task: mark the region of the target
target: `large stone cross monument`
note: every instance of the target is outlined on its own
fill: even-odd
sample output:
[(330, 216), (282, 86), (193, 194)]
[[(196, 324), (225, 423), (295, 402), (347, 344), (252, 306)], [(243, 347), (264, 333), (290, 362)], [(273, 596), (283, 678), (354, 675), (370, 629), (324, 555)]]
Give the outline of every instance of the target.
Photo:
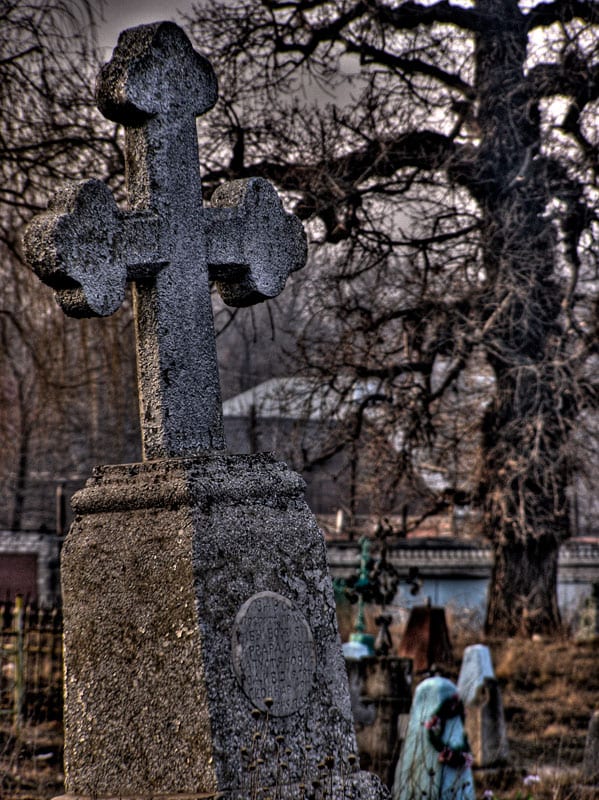
[(275, 190), (264, 179), (231, 182), (216, 192), (210, 208), (203, 208), (195, 117), (212, 108), (218, 95), (212, 66), (193, 50), (188, 39), (175, 24), (164, 23), (124, 31), (111, 61), (101, 70), (97, 85), (98, 106), (107, 118), (125, 125), (129, 212), (120, 212), (108, 188), (98, 180), (88, 180), (59, 192), (47, 212), (31, 222), (25, 240), (29, 261), (42, 280), (54, 287), (63, 310), (71, 316), (110, 315), (122, 305), (127, 281), (133, 281), (135, 305), (144, 460), (184, 456), (225, 447), (209, 284), (214, 280), (227, 304), (246, 306), (280, 294), (289, 273), (302, 267), (306, 257), (305, 235), (298, 219), (284, 212)]
[(77, 516), (63, 546), (62, 569), (65, 640), (65, 761), (67, 797), (76, 800), (232, 798), (382, 798), (386, 794), (374, 777), (358, 772), (349, 697), (323, 537), (305, 503), (303, 480), (269, 455), (235, 456), (225, 452), (210, 291), (214, 281), (227, 304), (244, 306), (278, 295), (289, 273), (303, 266), (307, 249), (300, 221), (284, 211), (274, 189), (264, 179), (230, 182), (216, 192), (208, 209), (202, 205), (195, 118), (215, 104), (217, 93), (213, 71), (175, 24), (158, 23), (125, 31), (98, 80), (98, 104), (104, 115), (125, 125), (129, 211), (120, 211), (105, 184), (91, 179), (58, 192), (47, 212), (32, 220), (23, 239), (26, 256), (41, 279), (54, 288), (61, 307), (72, 316), (109, 315), (121, 305), (127, 281), (133, 285), (144, 462), (98, 468), (72, 503)]

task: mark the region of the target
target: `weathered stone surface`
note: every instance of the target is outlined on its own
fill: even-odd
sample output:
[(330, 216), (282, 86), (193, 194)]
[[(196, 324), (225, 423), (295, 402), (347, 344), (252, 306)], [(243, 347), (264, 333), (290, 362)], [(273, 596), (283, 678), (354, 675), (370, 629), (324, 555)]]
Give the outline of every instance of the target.
[(509, 751), (501, 692), (494, 673), (489, 648), (479, 643), (465, 648), (458, 683), (458, 690), (465, 706), (465, 725), (474, 760), (474, 764), (479, 767), (490, 767), (505, 763), (509, 756)]
[(361, 763), (380, 777), (385, 786), (392, 786), (395, 768), (402, 740), (403, 721), (407, 724), (411, 703), (412, 675), (412, 660), (389, 657), (371, 656), (358, 659), (346, 659), (352, 709)]
[[(263, 761), (261, 779), (266, 785), (277, 780), (276, 737), (283, 736), (290, 784), (320, 774), (317, 762), (326, 756), (333, 758), (335, 780), (348, 780), (355, 770), (349, 758), (356, 750), (348, 688), (336, 623), (334, 602), (323, 537), (303, 499), (303, 483), (297, 475), (268, 456), (215, 456), (99, 468), (74, 500), (77, 518), (63, 549), (66, 678), (65, 755), (67, 789), (73, 795), (117, 796), (242, 790), (248, 767), (241, 750), (258, 746)], [(239, 630), (257, 630), (257, 619), (247, 620), (259, 597), (276, 606), (273, 616), (300, 624), (290, 639), (290, 651), (301, 652), (310, 663), (291, 701), (284, 696), (282, 684), (274, 684), (273, 713), (251, 716), (260, 704), (235, 673), (235, 650)], [(356, 797), (384, 797), (380, 786), (366, 777)], [(257, 636), (263, 645), (273, 644), (272, 631)], [(262, 734), (256, 746), (254, 733)]]
[(285, 212), (275, 190), (262, 178), (231, 182), (215, 192), (214, 208), (203, 208), (195, 118), (213, 107), (217, 97), (216, 79), (209, 63), (194, 50), (181, 28), (165, 21), (124, 31), (111, 60), (102, 68), (97, 85), (98, 104), (105, 116), (124, 125), (129, 211), (119, 210), (108, 188), (100, 181), (88, 180), (59, 191), (47, 212), (33, 219), (24, 235), (24, 249), (27, 259), (40, 278), (54, 288), (64, 312), (76, 317), (111, 314), (121, 306), (127, 281), (133, 281), (140, 382), (140, 409), (144, 456), (148, 459), (185, 456), (225, 447), (209, 282), (214, 280), (226, 303), (237, 306), (249, 305), (278, 295), (290, 273), (305, 265), (307, 241), (299, 219)]
[(208, 245), (208, 262), (211, 279), (215, 281), (220, 294), (226, 303), (233, 306), (247, 306), (278, 295), (283, 290), (289, 273), (301, 268), (306, 260), (306, 241), (302, 226), (297, 217), (284, 213), (279, 197), (273, 187), (264, 179), (255, 178), (251, 180), (237, 180), (223, 184), (212, 195), (210, 208), (206, 210), (206, 226)]

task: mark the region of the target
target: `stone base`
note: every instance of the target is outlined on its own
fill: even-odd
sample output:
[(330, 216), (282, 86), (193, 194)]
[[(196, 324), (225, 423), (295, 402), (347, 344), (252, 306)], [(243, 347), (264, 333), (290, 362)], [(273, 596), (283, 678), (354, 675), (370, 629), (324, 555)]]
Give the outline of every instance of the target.
[[(257, 797), (279, 796), (284, 800), (357, 800), (392, 800), (388, 790), (375, 775), (364, 772), (357, 772), (352, 775), (343, 777), (335, 775), (331, 783), (328, 776), (316, 787), (310, 780), (304, 783), (282, 784), (278, 787), (258, 787), (226, 792), (181, 794), (173, 793), (164, 794), (152, 792), (132, 795), (119, 793), (111, 796), (97, 795), (65, 794), (52, 800), (253, 800)], [(277, 788), (280, 794), (276, 794)]]
[(125, 795), (121, 794), (109, 796), (94, 796), (93, 799), (90, 795), (72, 794), (64, 794), (51, 799), (53, 800), (151, 800), (181, 800), (213, 800), (220, 796), (213, 793), (205, 794), (170, 794), (166, 795), (162, 794), (149, 793), (144, 795)]
[[(65, 642), (65, 773), (68, 798), (154, 798), (184, 800), (219, 796), (242, 797), (248, 780), (259, 773), (261, 785), (274, 787), (283, 780), (294, 784), (318, 774), (322, 760), (344, 771), (357, 751), (345, 668), (337, 629), (334, 599), (323, 536), (303, 499), (304, 485), (300, 477), (268, 456), (210, 456), (98, 468), (72, 504), (77, 516), (63, 546), (62, 567)], [(383, 798), (370, 778), (355, 778), (352, 798)]]

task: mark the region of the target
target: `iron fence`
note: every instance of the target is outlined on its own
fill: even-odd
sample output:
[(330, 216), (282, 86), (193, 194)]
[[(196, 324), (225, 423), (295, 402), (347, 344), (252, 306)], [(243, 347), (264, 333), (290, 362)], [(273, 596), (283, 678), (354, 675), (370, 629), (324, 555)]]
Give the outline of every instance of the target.
[(0, 604), (0, 717), (18, 727), (26, 720), (33, 722), (60, 719), (62, 714), (62, 618), (59, 608), (45, 609), (25, 602), (20, 596), (16, 600)]

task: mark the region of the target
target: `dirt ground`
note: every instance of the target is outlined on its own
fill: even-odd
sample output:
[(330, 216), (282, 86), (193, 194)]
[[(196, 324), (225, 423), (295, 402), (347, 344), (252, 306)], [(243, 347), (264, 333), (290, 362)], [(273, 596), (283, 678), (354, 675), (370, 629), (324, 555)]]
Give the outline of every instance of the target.
[[(512, 640), (487, 642), (491, 649), (497, 676), (501, 684), (511, 755), (511, 766), (504, 770), (474, 774), (479, 799), (490, 792), (498, 800), (599, 800), (599, 787), (584, 786), (580, 774), (589, 719), (594, 710), (599, 709), (599, 642), (578, 644), (565, 639), (547, 641)], [(0, 723), (0, 799), (5, 800), (47, 800), (63, 793), (61, 725), (55, 722), (24, 726), (20, 737), (15, 737), (8, 724)], [(466, 641), (454, 644), (454, 653), (459, 657), (465, 645), (471, 643)], [(526, 776), (539, 776), (538, 781), (523, 782)]]

